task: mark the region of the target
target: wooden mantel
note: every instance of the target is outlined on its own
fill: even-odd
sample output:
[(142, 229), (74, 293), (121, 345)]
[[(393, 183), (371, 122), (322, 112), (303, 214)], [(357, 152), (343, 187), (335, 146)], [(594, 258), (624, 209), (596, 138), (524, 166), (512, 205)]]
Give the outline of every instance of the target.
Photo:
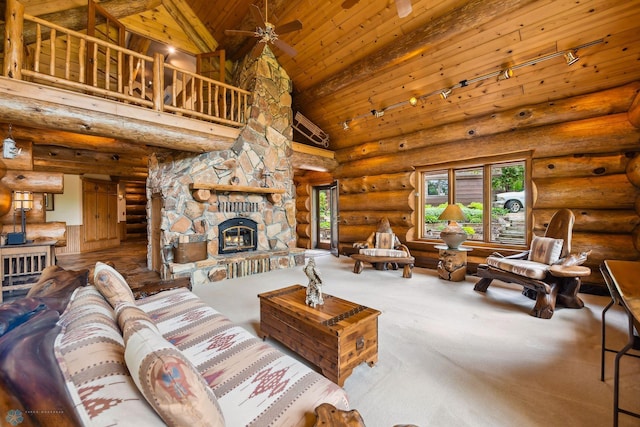
[(284, 189), (264, 187), (247, 186), (243, 185), (221, 184), (195, 182), (189, 185), (193, 196), (196, 201), (203, 202), (207, 201), (211, 196), (211, 191), (218, 192), (236, 192), (260, 194), (267, 194), (270, 201), (275, 204), (281, 200), (281, 194), (285, 193)]

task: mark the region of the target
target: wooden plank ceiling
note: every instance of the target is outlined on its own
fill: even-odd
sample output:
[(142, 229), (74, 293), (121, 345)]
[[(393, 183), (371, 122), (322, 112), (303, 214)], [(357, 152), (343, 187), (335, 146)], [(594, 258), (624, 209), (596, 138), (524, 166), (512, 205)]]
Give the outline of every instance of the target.
[[(294, 91), (294, 111), (300, 111), (330, 136), (330, 149), (347, 149), (363, 142), (380, 141), (424, 129), (466, 120), (525, 105), (542, 103), (617, 86), (640, 79), (640, 0), (412, 0), (412, 13), (404, 18), (398, 18), (394, 0), (328, 0), (320, 2), (309, 0), (270, 0), (267, 20), (277, 26), (297, 19), (303, 24), (301, 30), (283, 34), (278, 38), (297, 49), (296, 56), (286, 55), (276, 47), (271, 48), (293, 81)], [(182, 51), (195, 54), (212, 46), (225, 49), (227, 58), (236, 59), (248, 51), (255, 38), (224, 35), (227, 29), (255, 30), (257, 24), (248, 10), (255, 3), (265, 15), (264, 0), (106, 0), (100, 3), (132, 30), (152, 39), (169, 41)], [(67, 11), (87, 4), (81, 0), (23, 0), (27, 13), (61, 18), (72, 15)], [(579, 61), (569, 67), (562, 55), (519, 68), (520, 64), (598, 40), (603, 42), (578, 50)], [(511, 79), (482, 78), (511, 66), (517, 66)], [(437, 92), (464, 81), (472, 83), (455, 88), (445, 100)], [(415, 107), (408, 104), (411, 97), (418, 98)], [(344, 131), (344, 122), (348, 122), (350, 130)]]

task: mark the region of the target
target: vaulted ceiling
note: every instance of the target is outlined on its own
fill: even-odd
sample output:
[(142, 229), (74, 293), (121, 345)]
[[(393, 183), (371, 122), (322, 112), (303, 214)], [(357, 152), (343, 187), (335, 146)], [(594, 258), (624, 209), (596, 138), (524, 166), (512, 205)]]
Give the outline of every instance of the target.
[[(263, 0), (106, 0), (100, 3), (132, 31), (156, 40), (166, 41), (182, 51), (193, 54), (213, 49), (225, 49), (227, 58), (233, 60), (249, 52), (254, 37), (224, 34), (229, 29), (254, 31), (258, 24), (249, 9), (255, 4), (275, 27), (296, 20), (302, 22), (302, 29), (278, 36), (298, 52), (294, 57), (286, 54), (276, 46), (270, 46), (293, 81), (295, 110), (300, 112), (330, 136), (330, 149), (339, 150), (370, 141), (383, 141), (417, 131), (483, 116), (525, 105), (542, 103), (617, 86), (640, 79), (640, 0), (412, 0), (412, 11), (407, 17), (399, 18), (394, 0), (270, 0), (266, 8)], [(57, 21), (68, 28), (74, 16), (71, 12), (86, 4), (86, 0), (22, 0), (26, 13)], [(576, 53), (580, 60), (569, 67), (561, 52), (584, 45)], [(514, 67), (511, 78), (498, 81), (497, 74), (509, 67)], [(447, 99), (440, 98), (439, 91), (454, 87)], [(411, 96), (417, 99), (414, 107), (409, 102)]]

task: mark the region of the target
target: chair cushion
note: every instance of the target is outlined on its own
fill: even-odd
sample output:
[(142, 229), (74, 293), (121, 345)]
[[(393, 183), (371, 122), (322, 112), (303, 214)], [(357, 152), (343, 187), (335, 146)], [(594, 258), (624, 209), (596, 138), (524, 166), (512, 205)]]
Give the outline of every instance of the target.
[(389, 257), (400, 258), (408, 256), (407, 252), (402, 250), (388, 249), (384, 249), (371, 248), (367, 249), (360, 249), (358, 253), (369, 256)]
[(540, 280), (544, 279), (550, 266), (546, 264), (534, 261), (518, 259), (504, 258), (489, 256), (486, 261), (488, 265), (502, 270), (526, 277)]
[(394, 233), (376, 232), (376, 242), (375, 247), (378, 249), (394, 249), (394, 242), (395, 238)]
[(550, 265), (555, 263), (559, 260), (564, 242), (563, 239), (554, 239), (552, 238), (535, 236), (532, 241), (529, 253), (528, 260)]

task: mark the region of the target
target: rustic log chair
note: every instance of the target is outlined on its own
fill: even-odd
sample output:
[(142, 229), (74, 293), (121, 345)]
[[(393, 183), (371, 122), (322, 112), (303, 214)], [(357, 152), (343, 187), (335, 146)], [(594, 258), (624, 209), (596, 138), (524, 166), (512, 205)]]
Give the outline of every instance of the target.
[(411, 255), (407, 246), (401, 243), (397, 236), (393, 232), (386, 216), (380, 222), (376, 231), (372, 232), (366, 241), (356, 242), (352, 245), (359, 250), (359, 253), (350, 256), (355, 261), (353, 273), (360, 274), (362, 271), (364, 262), (370, 263), (376, 270), (386, 270), (390, 268), (397, 270), (399, 265), (403, 265), (403, 278), (411, 278), (415, 259)]
[(591, 273), (590, 269), (576, 264), (584, 262), (588, 253), (577, 256), (570, 256), (573, 224), (575, 220), (573, 212), (568, 209), (562, 209), (553, 214), (543, 237), (534, 237), (529, 250), (510, 256), (504, 257), (499, 254), (493, 254), (487, 258), (487, 263), (478, 265), (477, 274), (481, 279), (475, 284), (474, 291), (485, 292), (494, 279), (517, 284), (524, 286), (523, 294), (531, 298), (535, 298), (536, 303), (530, 314), (536, 317), (547, 319), (551, 318), (555, 310), (556, 302), (563, 306), (571, 308), (582, 308), (584, 304), (577, 295), (580, 285), (580, 278)]

